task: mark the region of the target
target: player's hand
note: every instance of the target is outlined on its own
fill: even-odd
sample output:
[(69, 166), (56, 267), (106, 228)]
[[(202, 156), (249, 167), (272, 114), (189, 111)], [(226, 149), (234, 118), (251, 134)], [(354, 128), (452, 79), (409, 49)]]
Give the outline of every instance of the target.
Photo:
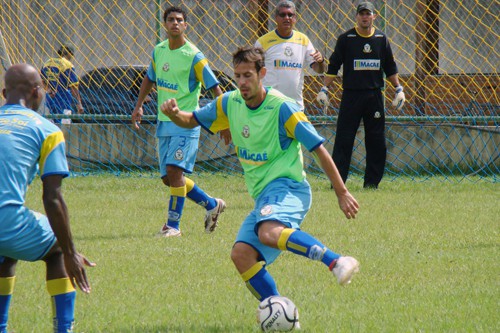
[(359, 205), (356, 199), (347, 191), (345, 194), (338, 196), (338, 199), (339, 205), (341, 209), (347, 218), (348, 219), (354, 219), (359, 210)]
[(220, 138), (224, 140), (225, 145), (229, 145), (232, 141), (232, 137), (229, 129), (223, 129), (225, 130), (221, 130), (219, 133)]
[(143, 114), (143, 110), (142, 106), (140, 107), (136, 107), (133, 112), (132, 115), (132, 123), (136, 129), (139, 129), (139, 126), (141, 122)]
[(309, 55), (314, 59), (314, 61), (317, 63), (323, 63), (325, 60), (323, 56), (320, 51), (316, 50), (314, 52)]
[(64, 263), (66, 271), (70, 280), (72, 284), (76, 289), (77, 285), (82, 291), (86, 293), (90, 293), (91, 287), (86, 274), (85, 266), (92, 267), (96, 266), (96, 264), (90, 261), (85, 257), (78, 253), (71, 255), (64, 255)]
[(169, 99), (162, 103), (160, 107), (161, 112), (165, 115), (171, 118), (176, 116), (179, 112), (181, 110), (179, 110), (177, 102), (175, 98), (171, 99)]
[(320, 91), (317, 95), (316, 100), (321, 104), (327, 107), (330, 105), (328, 93), (328, 88), (325, 86), (323, 86)]
[(405, 100), (405, 95), (403, 91), (403, 87), (402, 86), (398, 86), (397, 88), (396, 86), (396, 92), (395, 97), (392, 103), (392, 106), (396, 108), (397, 111), (401, 110), (404, 104)]

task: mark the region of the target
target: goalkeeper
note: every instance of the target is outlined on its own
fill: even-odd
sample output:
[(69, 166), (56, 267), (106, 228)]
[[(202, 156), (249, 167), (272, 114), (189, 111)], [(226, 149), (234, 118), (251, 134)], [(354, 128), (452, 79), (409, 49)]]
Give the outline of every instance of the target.
[(383, 176), (385, 166), (387, 150), (385, 140), (384, 98), (382, 91), (384, 84), (384, 73), (395, 89), (396, 95), (392, 104), (398, 111), (402, 109), (405, 99), (403, 88), (399, 83), (398, 71), (388, 39), (384, 33), (374, 28), (373, 23), (376, 17), (373, 4), (369, 2), (363, 2), (358, 5), (356, 12), (356, 27), (349, 30), (339, 36), (334, 51), (329, 60), (328, 68), (324, 78), (324, 84), (317, 96), (317, 100), (324, 105), (329, 106), (328, 87), (343, 64), (343, 76), (342, 81), (343, 91), (339, 111), (336, 136), (332, 156), (344, 182), (347, 180), (355, 137), (362, 118), (365, 132), (366, 164), (364, 180), (364, 188), (377, 188)]

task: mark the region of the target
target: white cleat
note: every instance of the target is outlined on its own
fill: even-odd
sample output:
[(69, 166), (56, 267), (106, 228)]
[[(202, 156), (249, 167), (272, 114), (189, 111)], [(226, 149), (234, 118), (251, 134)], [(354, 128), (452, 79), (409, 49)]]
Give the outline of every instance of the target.
[(226, 204), (224, 200), (216, 198), (215, 200), (217, 201), (217, 206), (211, 210), (206, 212), (205, 219), (205, 232), (207, 233), (211, 233), (215, 230), (218, 225), (218, 219), (221, 213), (224, 212), (225, 208), (226, 208)]
[(350, 283), (352, 278), (355, 273), (359, 272), (359, 268), (360, 264), (355, 258), (347, 256), (343, 257), (340, 257), (337, 261), (332, 271), (333, 275), (337, 278), (338, 283), (341, 285), (346, 285)]
[(165, 224), (159, 232), (158, 231), (158, 236), (161, 237), (179, 237), (181, 236), (181, 232), (179, 229), (173, 228)]

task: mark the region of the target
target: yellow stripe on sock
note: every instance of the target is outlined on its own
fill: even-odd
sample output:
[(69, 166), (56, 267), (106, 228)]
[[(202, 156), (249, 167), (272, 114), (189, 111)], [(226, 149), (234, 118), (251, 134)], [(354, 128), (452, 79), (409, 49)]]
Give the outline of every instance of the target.
[(278, 240), (278, 244), (277, 245), (279, 250), (286, 251), (287, 249), (287, 243), (290, 236), (294, 231), (295, 233), (295, 229), (287, 228), (285, 230), (284, 228)]
[(258, 290), (254, 289), (252, 285), (251, 285), (247, 280), (246, 285), (248, 289), (252, 294), (253, 295), (258, 299), (262, 298), (261, 297), (261, 295), (256, 291)]
[(0, 277), (0, 295), (4, 296), (9, 295), (10, 295), (13, 293), (15, 281), (15, 276), (11, 277)]
[(46, 281), (47, 289), (48, 291), (50, 296), (54, 296), (71, 292), (75, 291), (75, 289), (72, 285), (69, 278), (62, 278), (58, 279), (48, 280)]
[(188, 193), (193, 189), (195, 185), (194, 181), (189, 178), (185, 177), (186, 191), (186, 193)]
[(186, 190), (186, 186), (182, 186), (180, 187), (170, 187), (170, 191), (172, 196), (185, 197), (186, 197), (187, 192)]
[(245, 272), (241, 274), (241, 276), (245, 282), (249, 280), (254, 276), (262, 269), (263, 265), (263, 263), (261, 262), (257, 262), (259, 263), (254, 264), (250, 269)]

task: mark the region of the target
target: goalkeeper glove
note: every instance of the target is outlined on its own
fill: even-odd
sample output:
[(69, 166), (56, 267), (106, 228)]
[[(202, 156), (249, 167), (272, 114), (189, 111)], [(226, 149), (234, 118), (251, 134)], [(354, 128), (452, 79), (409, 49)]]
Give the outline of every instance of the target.
[(405, 97), (402, 86), (398, 86), (397, 88), (396, 86), (396, 92), (395, 97), (392, 103), (393, 107), (395, 107), (399, 112), (403, 106), (405, 101)]
[(323, 86), (320, 91), (317, 95), (316, 100), (321, 104), (325, 106), (329, 106), (330, 104), (328, 94), (328, 88), (325, 86)]

